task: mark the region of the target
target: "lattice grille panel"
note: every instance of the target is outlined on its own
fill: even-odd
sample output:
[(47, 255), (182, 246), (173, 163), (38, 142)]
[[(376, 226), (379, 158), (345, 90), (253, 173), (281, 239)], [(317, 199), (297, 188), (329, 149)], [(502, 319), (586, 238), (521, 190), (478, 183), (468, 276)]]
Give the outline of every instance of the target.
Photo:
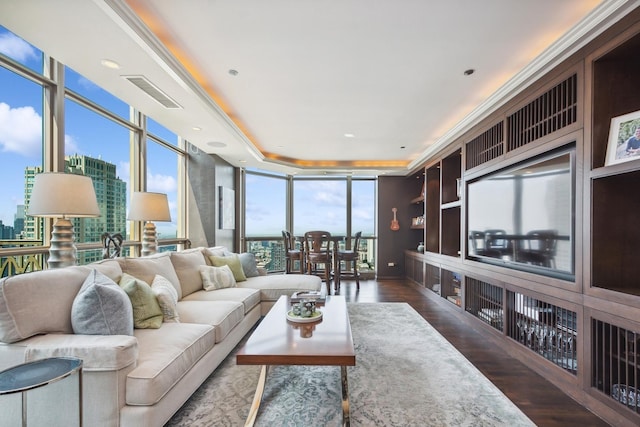
[(507, 296), (509, 303), (506, 317), (508, 336), (569, 372), (575, 375), (577, 374), (577, 324), (575, 312), (516, 292), (508, 291)]
[(577, 75), (574, 74), (507, 118), (508, 127), (507, 146), (507, 152), (516, 149), (576, 122), (577, 118)]
[(503, 145), (504, 135), (503, 130), (504, 126), (502, 121), (501, 121), (483, 133), (466, 144), (466, 168), (467, 170), (491, 160), (497, 158), (503, 154)]
[(640, 349), (640, 333), (592, 318), (592, 386), (617, 402), (635, 412), (640, 414), (640, 398), (638, 394), (640, 378), (640, 367), (638, 357)]
[(503, 288), (472, 278), (468, 277), (465, 280), (465, 310), (499, 331), (503, 331)]

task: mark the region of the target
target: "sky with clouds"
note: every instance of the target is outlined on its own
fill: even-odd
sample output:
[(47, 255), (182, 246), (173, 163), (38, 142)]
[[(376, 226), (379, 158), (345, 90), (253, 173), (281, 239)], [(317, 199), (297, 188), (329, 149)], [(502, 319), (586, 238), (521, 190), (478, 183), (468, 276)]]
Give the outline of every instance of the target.
[[(42, 90), (40, 86), (0, 66), (0, 166), (0, 177), (4, 183), (0, 205), (0, 220), (6, 225), (12, 225), (19, 204), (24, 204), (24, 169), (29, 166), (40, 166), (42, 162)], [(116, 165), (118, 177), (126, 182), (129, 189), (129, 163), (128, 130), (66, 99), (65, 150), (66, 154), (79, 154), (100, 158)], [(167, 193), (172, 211), (173, 224), (156, 224), (168, 233), (175, 229), (177, 190), (177, 156), (167, 149), (150, 149), (154, 153), (149, 165), (147, 190)], [(71, 70), (67, 69), (66, 81), (68, 87), (124, 117), (128, 117), (129, 106)], [(42, 68), (42, 53), (23, 40), (0, 27), (0, 53), (39, 72)], [(174, 144), (177, 136), (155, 123), (154, 134)], [(125, 142), (114, 141), (114, 138)]]

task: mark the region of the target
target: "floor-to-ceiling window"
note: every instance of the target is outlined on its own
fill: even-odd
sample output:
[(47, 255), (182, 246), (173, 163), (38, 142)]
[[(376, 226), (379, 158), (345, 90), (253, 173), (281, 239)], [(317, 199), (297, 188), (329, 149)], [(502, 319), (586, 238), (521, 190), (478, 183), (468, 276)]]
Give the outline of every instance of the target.
[[(160, 222), (156, 224), (159, 239), (168, 238), (184, 237), (183, 228), (179, 225), (183, 223), (180, 220), (181, 190), (179, 177), (185, 166), (184, 163), (185, 159), (178, 148), (180, 144), (180, 139), (177, 135), (155, 121), (148, 119), (147, 124), (149, 135), (147, 142), (147, 166), (146, 171), (147, 191), (167, 194), (171, 217), (171, 222)], [(175, 244), (162, 249), (167, 250), (176, 250)]]
[[(128, 119), (129, 106), (102, 89), (70, 68), (65, 66), (64, 80), (66, 88), (64, 110), (65, 136), (64, 140), (65, 172), (81, 174), (92, 178), (101, 214), (99, 218), (77, 218), (73, 220), (76, 233), (76, 242), (83, 243), (100, 242), (103, 233), (120, 234), (127, 240), (131, 240), (131, 235), (127, 229), (126, 216), (127, 202), (130, 197), (130, 147), (131, 133), (137, 131)], [(84, 264), (102, 259), (102, 249), (93, 249), (78, 252), (78, 264)]]
[(284, 271), (284, 246), (281, 232), (287, 228), (287, 196), (289, 179), (285, 175), (262, 172), (252, 170), (245, 173), (244, 227), (245, 243), (246, 250), (255, 254), (258, 264), (270, 271)]
[[(246, 170), (244, 174), (245, 197), (244, 216), (244, 231), (245, 249), (256, 254), (258, 261), (270, 271), (282, 271), (284, 267), (284, 247), (281, 230), (291, 230), (294, 235), (300, 237), (308, 230), (325, 230), (336, 236), (352, 236), (361, 230), (363, 238), (359, 248), (362, 274), (366, 276), (373, 274), (375, 262), (376, 178), (334, 177), (302, 177), (279, 175), (253, 170)], [(339, 243), (343, 248), (347, 239)]]
[(355, 235), (356, 232), (362, 232), (362, 240), (360, 244), (359, 253), (360, 262), (359, 266), (361, 274), (366, 275), (372, 275), (375, 270), (376, 252), (376, 211), (376, 181), (372, 179), (359, 179), (355, 178), (351, 180), (351, 209), (350, 213), (351, 225), (351, 235)]
[(328, 231), (333, 235), (339, 235), (343, 236), (347, 234), (347, 182), (346, 177), (340, 178), (305, 178), (294, 178), (293, 185), (293, 233), (297, 235), (304, 235), (305, 231), (316, 230)]

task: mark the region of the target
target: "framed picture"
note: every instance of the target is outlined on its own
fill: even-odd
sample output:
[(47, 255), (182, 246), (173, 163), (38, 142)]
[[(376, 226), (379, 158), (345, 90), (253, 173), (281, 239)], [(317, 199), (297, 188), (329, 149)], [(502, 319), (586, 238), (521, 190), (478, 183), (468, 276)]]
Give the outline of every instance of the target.
[(614, 117), (611, 121), (605, 164), (605, 166), (637, 159), (640, 159), (640, 110), (617, 117)]

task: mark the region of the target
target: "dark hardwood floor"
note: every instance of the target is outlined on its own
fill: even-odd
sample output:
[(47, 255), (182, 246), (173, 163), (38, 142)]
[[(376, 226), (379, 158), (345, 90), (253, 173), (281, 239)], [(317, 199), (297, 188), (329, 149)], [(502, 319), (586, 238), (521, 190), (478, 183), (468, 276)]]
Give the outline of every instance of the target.
[(415, 286), (404, 280), (369, 280), (360, 282), (360, 291), (356, 292), (355, 282), (343, 280), (341, 285), (340, 294), (345, 296), (348, 302), (407, 302), (431, 324), (507, 396), (538, 426), (544, 427), (587, 426), (605, 426), (609, 425), (517, 359), (510, 356), (473, 331), (454, 313), (426, 296)]

